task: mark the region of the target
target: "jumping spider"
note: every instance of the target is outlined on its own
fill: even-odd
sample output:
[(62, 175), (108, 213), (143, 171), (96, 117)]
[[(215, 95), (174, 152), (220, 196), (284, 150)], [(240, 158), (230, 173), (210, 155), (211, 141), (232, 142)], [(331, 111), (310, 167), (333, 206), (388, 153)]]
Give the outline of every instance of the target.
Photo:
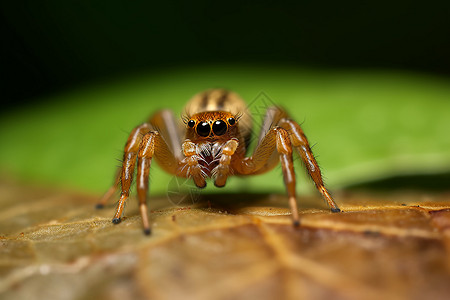
[(183, 142), (173, 114), (170, 110), (162, 110), (153, 115), (149, 121), (135, 128), (131, 133), (125, 146), (122, 167), (116, 176), (115, 184), (108, 190), (97, 206), (102, 207), (114, 194), (120, 182), (121, 193), (116, 212), (112, 220), (115, 224), (120, 223), (125, 203), (128, 198), (135, 167), (137, 160), (137, 191), (145, 234), (150, 234), (150, 226), (148, 218), (146, 199), (149, 182), (149, 174), (152, 158), (155, 157), (159, 165), (167, 172), (179, 177), (192, 178), (197, 187), (205, 188), (207, 176), (213, 178), (215, 186), (224, 187), (228, 177), (232, 175), (253, 175), (267, 172), (281, 162), (283, 176), (289, 200), (294, 226), (300, 225), (296, 199), (295, 173), (292, 156), (293, 148), (297, 151), (316, 187), (325, 199), (333, 212), (340, 211), (324, 185), (319, 167), (314, 157), (306, 137), (298, 123), (290, 119), (284, 110), (276, 106), (269, 107), (266, 112), (256, 148), (251, 156), (246, 156), (251, 134), (251, 117), (244, 102), (236, 93), (221, 89), (211, 89), (195, 95), (187, 104), (184, 129), (185, 137)]

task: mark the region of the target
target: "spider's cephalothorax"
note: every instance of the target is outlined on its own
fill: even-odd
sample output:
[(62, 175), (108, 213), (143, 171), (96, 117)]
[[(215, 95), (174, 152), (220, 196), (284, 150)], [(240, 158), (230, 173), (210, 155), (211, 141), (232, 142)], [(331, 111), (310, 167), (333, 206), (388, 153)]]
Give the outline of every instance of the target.
[(217, 187), (224, 187), (228, 177), (234, 175), (252, 175), (266, 172), (281, 163), (284, 180), (289, 199), (294, 225), (299, 225), (295, 186), (295, 176), (292, 157), (293, 149), (298, 153), (317, 188), (327, 201), (333, 212), (338, 212), (339, 209), (324, 186), (321, 173), (307, 140), (299, 124), (289, 118), (284, 110), (275, 106), (268, 108), (260, 132), (257, 146), (251, 156), (245, 156), (251, 136), (251, 118), (244, 102), (236, 93), (222, 89), (212, 89), (195, 95), (186, 106), (186, 115), (182, 128), (185, 133), (183, 141), (180, 137), (181, 132), (171, 111), (165, 110), (158, 112), (147, 122), (135, 128), (130, 135), (125, 146), (123, 164), (116, 177), (116, 182), (103, 197), (98, 206), (102, 207), (121, 184), (121, 195), (113, 222), (120, 223), (125, 202), (128, 198), (135, 167), (137, 161), (137, 190), (145, 233), (150, 233), (146, 200), (151, 162), (154, 157), (164, 170), (176, 176), (192, 179), (198, 188), (206, 187), (206, 178), (212, 178)]

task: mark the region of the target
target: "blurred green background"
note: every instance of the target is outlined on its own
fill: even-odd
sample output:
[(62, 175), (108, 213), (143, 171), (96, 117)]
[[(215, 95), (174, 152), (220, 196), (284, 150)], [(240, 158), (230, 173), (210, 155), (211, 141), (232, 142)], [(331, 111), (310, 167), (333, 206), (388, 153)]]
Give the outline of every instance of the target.
[[(186, 3), (171, 1), (156, 4), (146, 1), (24, 1), (1, 4), (4, 42), (2, 93), (2, 108), (0, 118), (0, 172), (3, 176), (45, 184), (69, 187), (100, 193), (108, 188), (128, 133), (158, 108), (172, 108), (177, 116), (183, 112), (183, 105), (193, 94), (211, 87), (231, 88), (249, 102), (265, 97), (285, 107), (295, 119), (302, 123), (331, 189), (359, 186), (447, 189), (450, 171), (450, 59), (450, 21), (448, 14), (450, 6), (447, 2), (433, 1), (418, 5), (403, 1), (377, 1), (377, 5), (353, 1), (344, 3), (301, 1), (289, 4), (270, 1), (213, 3), (202, 1)], [(244, 180), (233, 178), (222, 192), (240, 189), (259, 191), (284, 191), (280, 168), (268, 174)], [(170, 177), (159, 170), (154, 163), (151, 173), (151, 192), (165, 194)], [(301, 193), (312, 189), (298, 162), (299, 182)]]

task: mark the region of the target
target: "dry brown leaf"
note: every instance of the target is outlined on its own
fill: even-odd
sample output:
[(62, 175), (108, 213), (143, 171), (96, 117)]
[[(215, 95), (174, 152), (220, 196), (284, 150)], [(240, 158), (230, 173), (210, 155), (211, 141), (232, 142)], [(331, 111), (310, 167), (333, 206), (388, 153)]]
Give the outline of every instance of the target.
[(450, 194), (426, 195), (404, 192), (387, 196), (355, 193), (341, 193), (335, 196), (344, 212), (337, 214), (329, 213), (323, 201), (317, 197), (301, 197), (300, 202), (302, 224), (300, 228), (292, 227), (285, 196), (255, 195), (222, 195), (208, 196), (202, 201), (183, 206), (173, 206), (165, 197), (149, 199), (154, 233), (149, 237), (143, 235), (137, 207), (133, 198), (126, 210), (126, 217), (120, 225), (112, 225), (113, 206), (100, 211), (93, 208), (98, 197), (0, 182), (0, 298), (5, 299), (230, 299), (275, 299), (449, 299), (450, 293)]

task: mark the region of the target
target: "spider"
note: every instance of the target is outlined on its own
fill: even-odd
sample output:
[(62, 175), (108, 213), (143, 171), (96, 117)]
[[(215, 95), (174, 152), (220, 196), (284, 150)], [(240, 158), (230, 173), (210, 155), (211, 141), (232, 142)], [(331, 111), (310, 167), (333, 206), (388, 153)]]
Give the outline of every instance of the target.
[(164, 171), (179, 177), (192, 178), (197, 188), (204, 188), (208, 177), (213, 179), (216, 187), (224, 187), (228, 177), (234, 175), (255, 175), (269, 171), (281, 162), (283, 176), (294, 226), (299, 226), (299, 217), (296, 198), (296, 184), (292, 154), (295, 148), (315, 185), (327, 202), (333, 212), (339, 212), (340, 210), (325, 187), (319, 167), (314, 157), (305, 134), (298, 123), (290, 119), (282, 108), (274, 106), (268, 108), (262, 123), (257, 145), (251, 156), (246, 155), (251, 136), (251, 117), (243, 100), (236, 93), (223, 89), (211, 89), (195, 95), (186, 105), (186, 115), (183, 119), (185, 136), (183, 142), (180, 137), (180, 131), (173, 114), (170, 110), (163, 110), (156, 113), (146, 122), (136, 127), (129, 136), (124, 151), (122, 166), (116, 175), (115, 182), (102, 198), (96, 207), (102, 208), (114, 194), (120, 183), (121, 189), (120, 197), (112, 223), (120, 224), (125, 204), (128, 198), (135, 168), (137, 163), (136, 183), (140, 210), (145, 234), (151, 234), (146, 201), (149, 184), (149, 172), (153, 156)]

